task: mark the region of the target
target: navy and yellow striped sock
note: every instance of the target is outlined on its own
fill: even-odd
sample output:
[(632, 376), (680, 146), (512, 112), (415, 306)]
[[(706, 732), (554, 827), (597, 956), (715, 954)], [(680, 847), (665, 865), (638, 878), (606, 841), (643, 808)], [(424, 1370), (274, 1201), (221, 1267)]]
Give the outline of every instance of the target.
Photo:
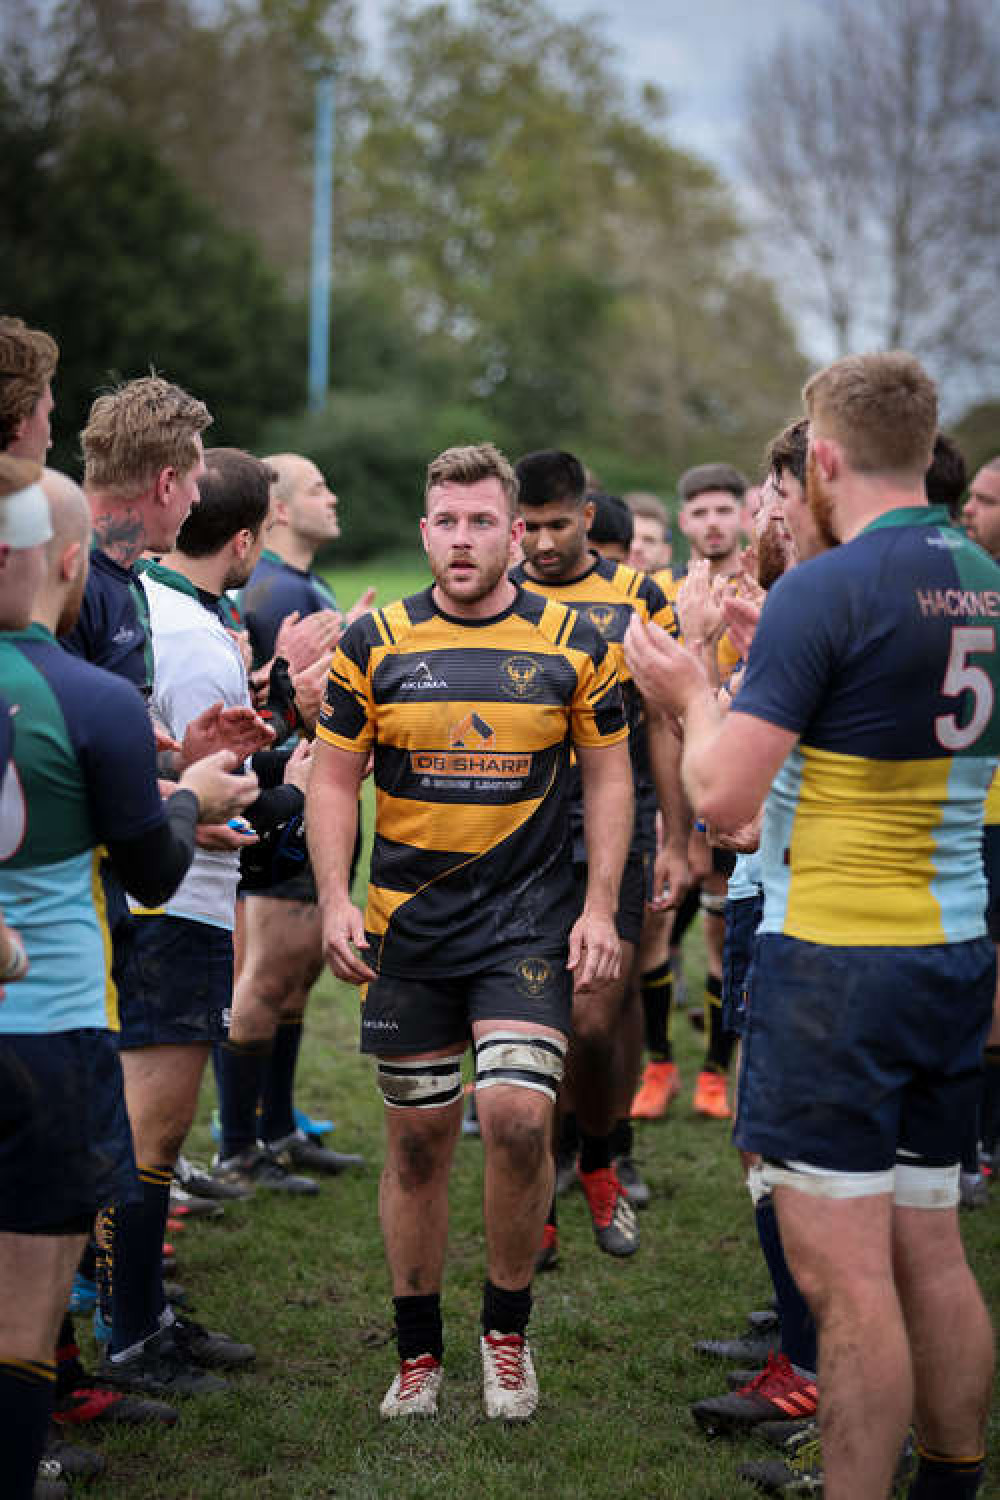
[(641, 975), (640, 992), (644, 1016), (646, 1048), (652, 1060), (660, 1062), (672, 1061), (671, 1027), (674, 981), (673, 973), (669, 960)]
[(716, 1072), (724, 1075), (728, 1073), (734, 1042), (733, 1034), (726, 1029), (723, 1022), (722, 997), (722, 980), (714, 975), (708, 975), (705, 982), (704, 999), (705, 1027), (708, 1043), (702, 1069)]
[(56, 1372), (55, 1362), (12, 1359), (0, 1360), (0, 1452), (3, 1456), (2, 1491), (7, 1500), (32, 1500), (39, 1463), (43, 1453), (55, 1396)]
[(907, 1500), (973, 1500), (978, 1493), (985, 1469), (985, 1455), (965, 1457), (951, 1457), (935, 1453), (918, 1445), (918, 1465), (917, 1472), (908, 1492)]
[(162, 1284), (162, 1258), (172, 1172), (169, 1166), (139, 1164), (138, 1173), (142, 1194), (141, 1202), (117, 1206), (114, 1213), (111, 1258), (112, 1357), (129, 1351), (157, 1332), (164, 1303)]

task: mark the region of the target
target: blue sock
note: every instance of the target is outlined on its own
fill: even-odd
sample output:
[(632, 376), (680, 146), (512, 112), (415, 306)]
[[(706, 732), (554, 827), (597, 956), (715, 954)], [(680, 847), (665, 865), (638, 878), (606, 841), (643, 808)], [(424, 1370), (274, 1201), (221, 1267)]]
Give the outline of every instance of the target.
[(6, 1500), (32, 1500), (38, 1468), (44, 1449), (54, 1401), (56, 1372), (54, 1363), (13, 1359), (0, 1362), (0, 1452), (3, 1456), (3, 1493)]
[(226, 1040), (217, 1051), (217, 1056), (222, 1134), (220, 1153), (223, 1160), (239, 1155), (255, 1145), (257, 1138), (257, 1108), (271, 1047), (270, 1041), (242, 1044)]
[(285, 1138), (296, 1129), (294, 1106), (294, 1080), (303, 1033), (303, 1016), (280, 1019), (275, 1035), (273, 1047), (263, 1081), (261, 1119), (261, 1138), (267, 1142)]
[(141, 1202), (116, 1206), (114, 1217), (111, 1256), (111, 1354), (117, 1355), (156, 1333), (164, 1303), (162, 1284), (162, 1258), (172, 1172), (171, 1168), (139, 1165), (138, 1174), (143, 1196)]
[(815, 1325), (809, 1309), (789, 1269), (784, 1253), (772, 1197), (769, 1193), (760, 1199), (755, 1208), (757, 1234), (774, 1288), (781, 1331), (781, 1350), (795, 1367), (815, 1375), (817, 1368), (817, 1346)]
[(983, 1455), (970, 1458), (951, 1458), (918, 1449), (918, 1470), (908, 1492), (907, 1500), (973, 1500), (978, 1493), (984, 1473), (985, 1463)]

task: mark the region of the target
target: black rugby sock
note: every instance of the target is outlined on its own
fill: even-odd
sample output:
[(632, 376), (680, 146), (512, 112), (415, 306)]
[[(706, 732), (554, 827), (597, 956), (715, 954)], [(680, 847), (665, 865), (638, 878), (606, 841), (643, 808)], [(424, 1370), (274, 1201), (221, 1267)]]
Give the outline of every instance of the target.
[(482, 1311), (482, 1325), (484, 1333), (518, 1334), (524, 1337), (530, 1316), (532, 1301), (530, 1283), (523, 1288), (511, 1290), (497, 1287), (487, 1278), (484, 1283)]
[(54, 1363), (13, 1359), (0, 1362), (0, 1452), (3, 1456), (2, 1491), (7, 1500), (32, 1500), (38, 1468), (44, 1449), (55, 1396), (56, 1369)]
[(722, 1009), (722, 980), (713, 975), (708, 975), (705, 982), (704, 1005), (708, 1044), (703, 1064), (703, 1069), (724, 1074), (728, 1074), (734, 1043), (734, 1035), (724, 1027)]
[[(1000, 1139), (1000, 1045), (986, 1046), (984, 1057), (984, 1073), (980, 1117), (980, 1137), (985, 1151), (995, 1156)], [(995, 1171), (1000, 1164), (994, 1162)]]
[(595, 1136), (581, 1132), (581, 1143), (579, 1167), (582, 1174), (611, 1167), (613, 1135)]
[(413, 1359), (425, 1354), (430, 1354), (439, 1361), (443, 1358), (443, 1328), (439, 1293), (413, 1296), (393, 1297), (395, 1315), (396, 1337), (400, 1360)]
[(974, 1500), (984, 1476), (985, 1461), (983, 1455), (966, 1458), (950, 1458), (918, 1448), (918, 1465), (917, 1472), (908, 1492), (907, 1500)]
[(672, 1061), (672, 1047), (670, 1037), (670, 1029), (674, 980), (669, 959), (657, 967), (644, 973), (641, 978), (640, 991), (644, 1015), (646, 1049), (653, 1061)]
[(303, 1016), (279, 1020), (272, 1050), (263, 1074), (260, 1125), (260, 1137), (267, 1142), (283, 1139), (296, 1130), (294, 1110), (294, 1081), (303, 1033)]

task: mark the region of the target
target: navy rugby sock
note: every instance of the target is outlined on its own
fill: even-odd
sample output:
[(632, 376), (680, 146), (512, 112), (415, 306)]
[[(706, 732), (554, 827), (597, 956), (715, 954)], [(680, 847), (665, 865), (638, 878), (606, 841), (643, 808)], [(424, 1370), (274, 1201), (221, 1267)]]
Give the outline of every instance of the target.
[(49, 1362), (12, 1359), (0, 1362), (0, 1452), (3, 1456), (2, 1491), (7, 1500), (32, 1500), (39, 1463), (43, 1453), (54, 1401), (56, 1374), (55, 1365)]
[(918, 1465), (917, 1472), (908, 1492), (907, 1500), (974, 1500), (984, 1476), (984, 1455), (968, 1458), (950, 1458), (918, 1448)]
[(304, 1021), (302, 1016), (280, 1019), (275, 1035), (273, 1047), (263, 1076), (262, 1089), (260, 1136), (266, 1142), (282, 1140), (295, 1131), (294, 1098), (294, 1081), (303, 1032)]
[(644, 1015), (646, 1048), (652, 1060), (657, 1062), (672, 1061), (672, 1046), (670, 1036), (670, 1027), (674, 985), (673, 972), (669, 960), (641, 975), (640, 992)]
[(164, 1306), (162, 1283), (162, 1258), (172, 1172), (169, 1167), (139, 1165), (138, 1174), (143, 1196), (141, 1202), (117, 1206), (115, 1212), (111, 1256), (112, 1357), (131, 1349), (158, 1331), (160, 1314)]
[(220, 1154), (224, 1161), (255, 1146), (257, 1138), (257, 1106), (272, 1045), (270, 1041), (241, 1044), (228, 1039), (217, 1049), (217, 1075), (219, 1086), (222, 1135)]
[(414, 1296), (394, 1297), (396, 1337), (400, 1360), (413, 1359), (425, 1354), (430, 1354), (439, 1361), (443, 1358), (443, 1328), (439, 1293)]
[(810, 1311), (789, 1269), (784, 1253), (772, 1195), (768, 1192), (755, 1206), (756, 1231), (774, 1289), (779, 1320), (781, 1349), (793, 1366), (814, 1376), (817, 1369), (817, 1339), (815, 1325)]

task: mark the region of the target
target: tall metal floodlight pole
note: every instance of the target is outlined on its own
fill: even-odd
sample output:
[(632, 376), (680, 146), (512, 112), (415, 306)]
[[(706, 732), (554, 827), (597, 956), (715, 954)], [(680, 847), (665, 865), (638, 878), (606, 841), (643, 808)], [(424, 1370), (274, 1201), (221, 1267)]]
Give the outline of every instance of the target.
[(330, 302), (333, 214), (332, 178), (334, 131), (334, 76), (332, 70), (326, 70), (316, 79), (315, 94), (314, 184), (311, 274), (308, 404), (311, 411), (320, 411), (326, 403), (329, 380)]

